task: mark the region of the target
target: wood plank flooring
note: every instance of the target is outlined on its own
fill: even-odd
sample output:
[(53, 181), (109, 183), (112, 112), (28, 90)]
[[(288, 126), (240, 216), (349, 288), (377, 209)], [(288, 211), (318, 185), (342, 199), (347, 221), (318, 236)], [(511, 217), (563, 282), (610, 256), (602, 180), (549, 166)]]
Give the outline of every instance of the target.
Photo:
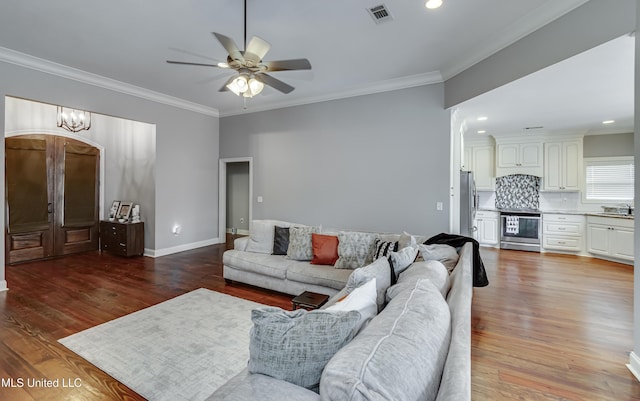
[[(474, 290), (472, 326), (472, 397), (473, 401), (536, 400), (640, 400), (640, 384), (625, 367), (632, 344), (633, 271), (631, 266), (579, 257), (486, 249), (482, 253), (491, 284)], [(158, 258), (124, 258), (95, 252), (58, 259), (5, 267), (10, 290), (0, 294), (0, 400), (142, 400), (137, 394), (59, 344), (58, 339), (198, 288), (203, 287), (270, 305), (291, 308), (290, 296), (239, 284), (227, 285), (222, 278), (221, 256), (226, 245), (218, 245)], [(58, 380), (58, 387), (29, 386), (29, 380)]]

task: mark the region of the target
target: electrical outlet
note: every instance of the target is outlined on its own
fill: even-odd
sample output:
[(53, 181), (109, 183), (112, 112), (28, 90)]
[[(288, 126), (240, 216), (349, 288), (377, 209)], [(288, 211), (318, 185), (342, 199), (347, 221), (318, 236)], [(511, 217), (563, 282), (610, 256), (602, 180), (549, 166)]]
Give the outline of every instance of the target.
[(260, 203), (264, 202), (263, 201), (263, 197), (262, 196), (258, 196), (257, 198), (257, 202)]
[(240, 219), (240, 223), (244, 223), (244, 219), (242, 216)]
[(443, 202), (438, 202), (437, 201), (436, 208), (438, 211), (442, 211), (443, 209)]

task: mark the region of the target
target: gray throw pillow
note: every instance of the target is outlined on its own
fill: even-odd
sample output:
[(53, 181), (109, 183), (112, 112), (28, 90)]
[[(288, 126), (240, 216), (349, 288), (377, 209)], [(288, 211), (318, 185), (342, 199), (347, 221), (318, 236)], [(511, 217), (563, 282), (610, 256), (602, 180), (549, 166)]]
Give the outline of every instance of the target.
[(346, 286), (347, 292), (350, 293), (356, 288), (360, 286), (374, 278), (376, 279), (376, 290), (377, 296), (376, 301), (379, 313), (383, 309), (386, 303), (385, 295), (387, 290), (391, 284), (391, 268), (388, 259), (385, 257), (381, 257), (369, 265), (356, 269), (353, 272), (349, 277)]
[(287, 257), (288, 259), (305, 261), (312, 260), (313, 256), (312, 239), (312, 233), (320, 233), (320, 227), (312, 226), (297, 227), (292, 225), (289, 229), (289, 244), (287, 252)]
[(451, 273), (455, 267), (459, 258), (459, 255), (454, 247), (444, 244), (433, 244), (429, 245), (422, 244), (418, 245), (420, 253), (424, 260), (439, 260), (447, 269)]
[(373, 261), (373, 255), (375, 247), (375, 240), (378, 236), (372, 233), (352, 232), (338, 232), (339, 241), (338, 250), (338, 259), (335, 264), (335, 268), (348, 269), (355, 269), (367, 265)]
[(250, 357), (248, 367), (249, 372), (263, 374), (307, 388), (317, 390), (324, 367), (333, 356), (338, 351), (354, 337), (361, 317), (358, 311), (336, 311), (316, 310), (309, 312), (302, 309), (290, 311), (272, 307), (265, 307), (252, 310), (253, 326), (250, 331), (250, 343), (249, 347)]

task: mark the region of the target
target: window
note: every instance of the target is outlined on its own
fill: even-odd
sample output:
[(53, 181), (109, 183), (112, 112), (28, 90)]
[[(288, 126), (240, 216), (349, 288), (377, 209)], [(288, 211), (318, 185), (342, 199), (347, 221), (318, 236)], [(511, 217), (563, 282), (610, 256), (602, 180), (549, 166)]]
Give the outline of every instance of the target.
[(598, 158), (585, 158), (584, 162), (585, 166), (585, 200), (589, 201), (632, 202), (634, 198), (634, 157), (600, 157)]

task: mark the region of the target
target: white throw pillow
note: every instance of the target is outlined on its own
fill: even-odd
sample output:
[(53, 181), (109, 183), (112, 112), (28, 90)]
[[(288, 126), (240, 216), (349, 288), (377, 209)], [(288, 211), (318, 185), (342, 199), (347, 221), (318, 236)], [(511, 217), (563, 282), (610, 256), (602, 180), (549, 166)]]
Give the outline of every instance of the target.
[(293, 223), (275, 220), (253, 220), (250, 229), (250, 237), (246, 249), (246, 251), (258, 253), (272, 254), (273, 250), (274, 236), (274, 227), (277, 225), (281, 227), (290, 227)]
[(345, 312), (354, 310), (359, 312), (361, 317), (356, 330), (358, 332), (364, 328), (372, 318), (376, 316), (377, 312), (377, 294), (376, 279), (374, 278), (357, 288), (356, 288), (344, 298), (326, 309), (328, 311), (345, 311)]

